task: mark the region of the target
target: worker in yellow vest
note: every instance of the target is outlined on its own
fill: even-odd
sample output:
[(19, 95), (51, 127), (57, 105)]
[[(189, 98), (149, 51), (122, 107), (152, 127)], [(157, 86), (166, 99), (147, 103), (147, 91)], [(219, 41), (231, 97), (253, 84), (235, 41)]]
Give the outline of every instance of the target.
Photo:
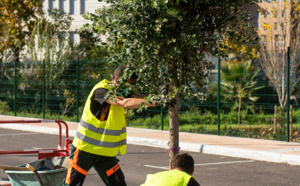
[(168, 171), (159, 172), (155, 174), (151, 174), (147, 175), (147, 178), (145, 183), (140, 186), (200, 186), (200, 185), (195, 179), (192, 175), (194, 171), (194, 161), (192, 157), (186, 153), (182, 153), (184, 154), (179, 154), (175, 156), (171, 159), (171, 169), (172, 170)]
[[(113, 75), (113, 79), (111, 82), (105, 79), (94, 86), (87, 99), (81, 119), (80, 123), (73, 141), (73, 145), (71, 151), (67, 176), (65, 180), (65, 183), (71, 186), (79, 186), (83, 185), (84, 180), (89, 170), (93, 167), (106, 185), (113, 186), (125, 186), (126, 184), (123, 172), (120, 168), (116, 155), (119, 153), (122, 155), (126, 154), (126, 129), (124, 108), (136, 109), (138, 106), (147, 101), (143, 98), (127, 98), (117, 97), (114, 101), (110, 101), (107, 95), (109, 85), (115, 85), (121, 73), (126, 67), (126, 65), (122, 65), (116, 69)], [(125, 82), (132, 84), (138, 77), (134, 72), (130, 79)], [(155, 106), (155, 102), (151, 103), (147, 103), (147, 107)]]

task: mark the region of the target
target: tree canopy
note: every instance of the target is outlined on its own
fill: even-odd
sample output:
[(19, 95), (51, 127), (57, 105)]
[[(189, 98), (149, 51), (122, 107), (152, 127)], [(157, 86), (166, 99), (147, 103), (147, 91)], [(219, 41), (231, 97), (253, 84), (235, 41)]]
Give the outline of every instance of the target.
[(8, 49), (12, 49), (11, 50), (18, 59), (20, 52), (26, 44), (26, 40), (30, 35), (33, 28), (35, 24), (35, 22), (38, 18), (37, 16), (41, 14), (42, 0), (1, 0), (0, 3), (0, 57), (3, 58), (3, 52)]
[[(128, 79), (130, 72), (135, 71), (139, 77), (137, 83), (138, 87), (144, 92), (149, 93), (148, 100), (162, 98), (164, 103), (175, 103), (173, 104), (168, 104), (170, 123), (170, 137), (176, 138), (170, 141), (171, 156), (178, 153), (178, 95), (179, 93), (185, 96), (196, 96), (200, 93), (197, 89), (206, 85), (211, 63), (206, 59), (207, 54), (218, 55), (224, 50), (219, 50), (223, 34), (226, 32), (230, 35), (238, 34), (235, 31), (230, 29), (241, 17), (241, 9), (242, 5), (253, 2), (253, 0), (221, 0), (154, 0), (150, 1), (140, 0), (106, 0), (108, 5), (99, 9), (93, 14), (87, 14), (86, 18), (91, 20), (93, 23), (85, 26), (93, 29), (97, 34), (107, 36), (106, 42), (101, 43), (107, 47), (107, 59), (112, 63), (127, 64), (127, 71), (120, 80)], [(168, 96), (162, 95), (162, 85), (167, 85)]]
[[(104, 44), (107, 45), (109, 61), (113, 63), (126, 63), (130, 69), (134, 70), (138, 67), (138, 73), (142, 74), (139, 79), (140, 84), (147, 85), (143, 87), (147, 93), (150, 91), (156, 93), (161, 92), (158, 87), (163, 84), (169, 84), (169, 78), (175, 76), (178, 81), (177, 86), (185, 93), (189, 93), (197, 87), (205, 85), (205, 78), (208, 74), (209, 64), (204, 58), (207, 53), (214, 55), (218, 54), (219, 43), (222, 38), (221, 33), (228, 32), (235, 33), (227, 29), (233, 21), (239, 21), (240, 6), (242, 6), (242, 2), (237, 0), (223, 1), (209, 1), (205, 0), (181, 1), (168, 0), (164, 1), (148, 1), (137, 0), (133, 1), (105, 1), (111, 5), (96, 10), (96, 14), (89, 14), (88, 16), (94, 23), (90, 25), (97, 33), (109, 36)], [(176, 64), (176, 73), (162, 73), (161, 69), (167, 67), (173, 60)], [(243, 2), (253, 2), (248, 0)]]

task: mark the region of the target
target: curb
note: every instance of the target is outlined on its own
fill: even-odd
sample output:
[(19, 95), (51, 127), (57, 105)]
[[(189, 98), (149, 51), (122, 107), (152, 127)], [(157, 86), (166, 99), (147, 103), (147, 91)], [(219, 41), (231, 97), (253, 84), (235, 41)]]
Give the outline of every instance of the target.
[[(227, 156), (240, 158), (244, 158), (262, 161), (278, 163), (287, 163), (293, 165), (300, 165), (300, 161), (299, 156), (295, 155), (284, 154), (272, 152), (255, 150), (249, 150), (234, 148), (217, 146), (200, 144), (180, 142), (180, 149), (185, 151), (202, 153), (209, 154)], [(157, 140), (146, 138), (129, 137), (131, 136), (127, 137), (127, 142), (130, 144), (141, 145), (162, 148), (166, 148), (166, 150), (169, 148), (167, 144), (169, 142), (165, 140)]]

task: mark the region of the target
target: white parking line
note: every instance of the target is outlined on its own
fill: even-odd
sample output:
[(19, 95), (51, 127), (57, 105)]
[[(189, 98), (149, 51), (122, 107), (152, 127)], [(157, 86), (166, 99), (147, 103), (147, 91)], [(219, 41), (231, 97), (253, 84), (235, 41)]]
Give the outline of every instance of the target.
[(193, 166), (199, 166), (212, 165), (216, 165), (227, 164), (240, 163), (244, 163), (255, 162), (252, 160), (246, 160), (244, 161), (238, 161), (224, 162), (209, 163), (201, 164), (196, 164)]
[(0, 138), (2, 136), (10, 136), (23, 135), (27, 135), (38, 134), (36, 133), (16, 133), (14, 134), (0, 134)]
[[(214, 165), (218, 165), (227, 164), (242, 163), (250, 163), (255, 161), (251, 160), (246, 160), (244, 161), (238, 161), (222, 162), (209, 163), (201, 164), (196, 164), (193, 166), (199, 166)], [(147, 165), (143, 165), (146, 167), (154, 168), (158, 169), (169, 170), (170, 167), (168, 166), (161, 166)]]
[(43, 148), (37, 147), (32, 147), (32, 149), (41, 149)]
[(160, 169), (169, 170), (169, 166), (157, 166), (147, 165), (143, 165), (146, 167), (155, 168)]

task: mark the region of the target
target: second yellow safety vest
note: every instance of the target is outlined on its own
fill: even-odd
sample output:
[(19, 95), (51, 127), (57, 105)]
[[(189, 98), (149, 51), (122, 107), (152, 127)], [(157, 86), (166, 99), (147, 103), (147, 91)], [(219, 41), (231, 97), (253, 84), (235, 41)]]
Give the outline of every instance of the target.
[(192, 177), (192, 176), (182, 171), (174, 169), (174, 170), (159, 172), (155, 174), (151, 174), (147, 175), (147, 178), (145, 183), (140, 186), (186, 186), (189, 182), (189, 181)]

